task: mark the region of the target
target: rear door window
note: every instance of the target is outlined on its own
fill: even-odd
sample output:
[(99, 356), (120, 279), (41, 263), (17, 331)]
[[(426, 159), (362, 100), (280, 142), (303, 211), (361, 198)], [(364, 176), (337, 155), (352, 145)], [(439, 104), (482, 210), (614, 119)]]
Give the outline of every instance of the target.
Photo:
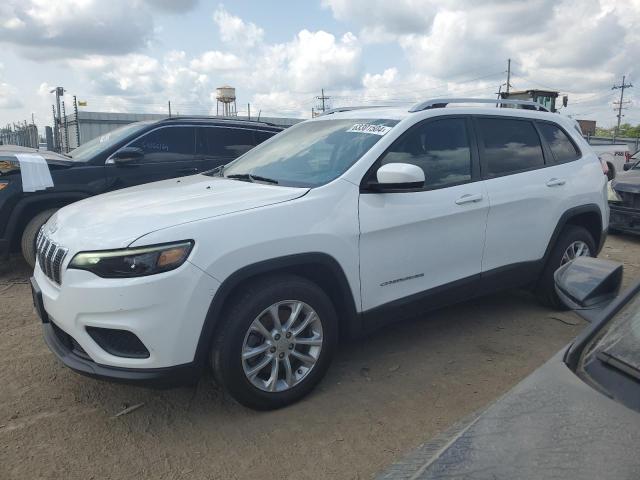
[(472, 171), (471, 160), (471, 151), (465, 118), (450, 118), (425, 122), (415, 127), (393, 144), (381, 159), (380, 165), (391, 163), (408, 163), (418, 166), (425, 172), (425, 188), (440, 188), (465, 182), (471, 180)]
[(477, 123), (480, 135), (479, 144), (485, 170), (485, 175), (491, 177), (506, 175), (541, 167), (545, 164), (541, 142), (537, 132), (532, 122), (525, 120), (512, 119), (478, 118)]
[(195, 132), (193, 127), (183, 126), (175, 126), (156, 129), (133, 141), (129, 146), (139, 148), (143, 150), (145, 154), (141, 162), (151, 162), (149, 163), (188, 160), (192, 160), (195, 153)]
[(198, 130), (198, 151), (205, 156), (210, 157), (226, 157), (234, 159), (248, 151), (258, 143), (252, 130), (235, 128), (219, 127), (200, 127)]
[(548, 144), (556, 163), (566, 163), (577, 159), (580, 157), (580, 153), (574, 144), (563, 130), (553, 124), (545, 123), (537, 123), (540, 131)]

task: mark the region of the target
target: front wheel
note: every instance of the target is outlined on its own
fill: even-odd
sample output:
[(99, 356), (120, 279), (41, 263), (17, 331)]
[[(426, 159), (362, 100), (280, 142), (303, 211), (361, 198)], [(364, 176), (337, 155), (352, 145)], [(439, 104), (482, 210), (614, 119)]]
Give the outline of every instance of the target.
[(42, 227), (57, 210), (58, 209), (50, 209), (39, 213), (32, 218), (26, 225), (21, 238), (21, 250), (24, 258), (31, 268), (35, 268), (36, 258), (36, 240), (38, 233)]
[(225, 311), (224, 322), (218, 330), (211, 351), (212, 365), (216, 379), (237, 401), (248, 407), (260, 410), (280, 408), (295, 402), (310, 392), (324, 376), (333, 357), (337, 341), (337, 320), (334, 308), (329, 298), (317, 285), (303, 278), (291, 274), (264, 279), (244, 287), (242, 294), (235, 297)]
[(593, 237), (584, 227), (573, 225), (568, 225), (564, 229), (557, 240), (550, 254), (537, 286), (536, 293), (539, 299), (544, 305), (558, 309), (566, 309), (556, 292), (554, 274), (557, 269), (568, 262), (580, 256), (587, 256), (592, 257), (596, 256), (597, 250)]

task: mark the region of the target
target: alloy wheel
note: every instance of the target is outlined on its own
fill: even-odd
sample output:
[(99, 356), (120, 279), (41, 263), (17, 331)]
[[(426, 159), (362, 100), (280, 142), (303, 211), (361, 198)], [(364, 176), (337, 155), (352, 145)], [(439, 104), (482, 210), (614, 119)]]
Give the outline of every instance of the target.
[(295, 300), (285, 300), (273, 304), (261, 312), (252, 322), (245, 336), (242, 347), (241, 358), (244, 374), (253, 386), (267, 392), (281, 392), (291, 389), (304, 380), (317, 363), (323, 346), (323, 330), (321, 320), (315, 311), (306, 303)]
[(586, 243), (580, 240), (578, 240), (573, 242), (568, 246), (563, 255), (561, 261), (561, 266), (574, 259), (581, 256), (591, 256), (590, 248)]

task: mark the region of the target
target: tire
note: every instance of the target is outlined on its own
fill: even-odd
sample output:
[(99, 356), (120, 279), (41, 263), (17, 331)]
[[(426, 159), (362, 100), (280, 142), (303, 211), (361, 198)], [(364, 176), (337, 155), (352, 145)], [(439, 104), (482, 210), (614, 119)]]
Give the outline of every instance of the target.
[[(215, 379), (235, 400), (247, 407), (258, 410), (272, 410), (292, 404), (308, 394), (323, 378), (334, 356), (338, 338), (337, 316), (331, 300), (316, 284), (304, 278), (292, 275), (278, 275), (261, 279), (242, 287), (242, 292), (234, 297), (224, 311), (224, 321), (217, 330), (211, 347), (211, 361)], [(299, 308), (299, 313), (289, 330), (286, 324), (294, 308)], [(273, 311), (277, 311), (283, 328), (279, 331), (273, 320)], [(247, 355), (264, 348), (269, 349), (246, 360), (242, 356), (243, 351)], [(307, 361), (315, 357), (315, 363), (303, 363), (298, 357), (301, 353)], [(251, 375), (251, 371), (268, 361), (259, 372)], [(265, 328), (260, 334), (255, 327), (259, 323)], [(321, 342), (320, 346), (309, 346), (311, 342)], [(298, 332), (306, 320), (309, 325)], [(308, 343), (291, 345), (295, 341)]]
[(608, 168), (607, 177), (609, 182), (610, 181), (614, 179), (615, 179), (616, 175), (615, 167), (609, 162), (607, 162)]
[(50, 209), (39, 213), (30, 220), (25, 227), (21, 239), (21, 250), (24, 258), (31, 268), (35, 268), (36, 258), (36, 241), (37, 235), (40, 229), (58, 209)]
[(562, 302), (556, 293), (555, 286), (554, 274), (557, 269), (566, 262), (563, 258), (569, 247), (577, 242), (581, 242), (587, 246), (589, 251), (585, 256), (595, 256), (597, 249), (595, 242), (592, 236), (584, 227), (573, 225), (568, 225), (563, 230), (557, 240), (550, 254), (544, 269), (539, 279), (536, 289), (536, 294), (541, 303), (546, 306), (561, 310), (566, 310), (566, 306)]

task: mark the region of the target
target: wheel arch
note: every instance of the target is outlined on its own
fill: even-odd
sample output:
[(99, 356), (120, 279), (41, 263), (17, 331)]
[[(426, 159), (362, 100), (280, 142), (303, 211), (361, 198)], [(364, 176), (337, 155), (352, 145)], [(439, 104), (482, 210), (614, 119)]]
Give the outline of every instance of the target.
[(9, 242), (11, 247), (14, 247), (19, 240), (26, 225), (34, 216), (43, 211), (53, 208), (59, 208), (91, 196), (83, 193), (46, 193), (22, 199), (14, 208), (8, 221), (5, 235)]
[(265, 276), (286, 273), (300, 276), (314, 282), (327, 293), (337, 312), (339, 320), (340, 336), (348, 335), (355, 336), (361, 332), (361, 320), (356, 308), (354, 297), (350, 285), (344, 272), (337, 260), (328, 254), (317, 252), (312, 252), (279, 257), (266, 260), (242, 267), (224, 280), (216, 292), (210, 306), (204, 322), (196, 350), (195, 360), (205, 366), (209, 349), (227, 302), (233, 297), (235, 292), (244, 284)]
[(547, 247), (544, 257), (544, 263), (545, 265), (551, 252), (562, 230), (568, 225), (574, 225), (586, 228), (592, 236), (597, 246), (597, 254), (601, 251), (606, 235), (605, 229), (602, 223), (602, 215), (601, 210), (597, 204), (589, 204), (568, 209), (560, 218), (555, 228)]

